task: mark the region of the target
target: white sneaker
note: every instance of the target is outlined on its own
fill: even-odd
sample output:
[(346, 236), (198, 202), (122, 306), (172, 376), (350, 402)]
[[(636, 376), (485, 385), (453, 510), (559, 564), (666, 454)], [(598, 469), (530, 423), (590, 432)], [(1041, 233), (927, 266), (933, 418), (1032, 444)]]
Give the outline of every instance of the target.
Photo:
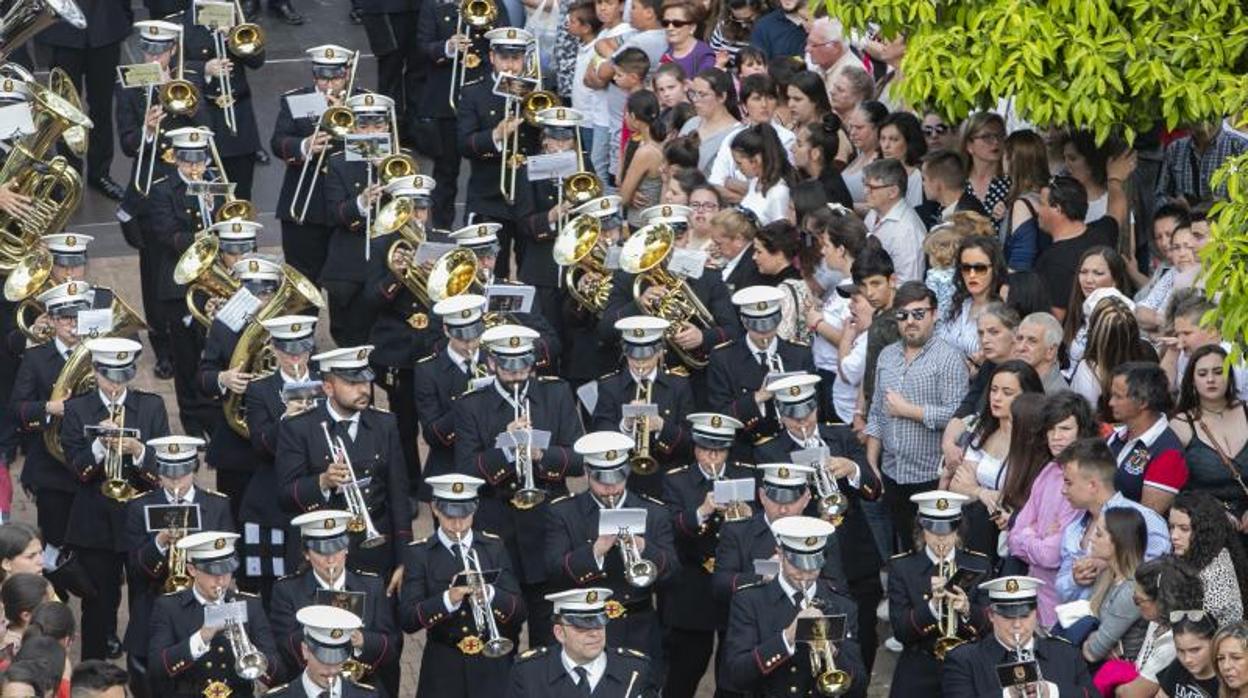
[(881, 622), (889, 622), (889, 612), (888, 599), (884, 598), (877, 606), (877, 619)]
[(892, 636), (889, 636), (883, 643), (885, 648), (894, 653), (900, 653), (904, 648), (902, 644)]

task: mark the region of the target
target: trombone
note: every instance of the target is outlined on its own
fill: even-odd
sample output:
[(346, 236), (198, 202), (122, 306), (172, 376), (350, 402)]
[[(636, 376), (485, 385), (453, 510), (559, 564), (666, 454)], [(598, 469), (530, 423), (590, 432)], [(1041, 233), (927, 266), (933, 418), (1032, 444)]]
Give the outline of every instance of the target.
[[(657, 470), (658, 464), (656, 459), (650, 454), (650, 433), (649, 418), (645, 415), (635, 418), (633, 429), (634, 443), (633, 454), (630, 461), (631, 471), (638, 475), (651, 475)], [(650, 404), (652, 399), (653, 383), (648, 379), (638, 381), (634, 399), (645, 404)]]
[(469, 597), (474, 620), (478, 633), (486, 634), (487, 638), (481, 653), (488, 658), (498, 658), (509, 654), (514, 648), (514, 641), (500, 635), (491, 607), (478, 554), (463, 542), (463, 534), (456, 534), (455, 541), (460, 548), (464, 564), (463, 572), (470, 588)]
[[(558, 105), (559, 98), (554, 93), (541, 89), (542, 75), (538, 43), (536, 38), (528, 48), (525, 59), (526, 64), (521, 74), (525, 77), (535, 77), (538, 85), (537, 89), (521, 97), (507, 97), (504, 104), (503, 123), (512, 118), (523, 118), (528, 125), (536, 125), (538, 113)], [(500, 155), (500, 192), (508, 202), (514, 202), (518, 174), (517, 170), (525, 165), (526, 157), (521, 151), (519, 125), (516, 129), (503, 139)]]
[[(536, 487), (532, 459), (532, 435), (530, 417), (530, 408), (527, 397), (522, 403), (518, 385), (513, 388), (513, 409), (514, 421), (524, 421), (526, 425), (524, 431), (524, 443), (522, 448), (517, 442), (515, 465), (521, 485), (509, 502), (516, 508), (522, 510), (532, 509), (543, 502), (546, 497), (545, 491)], [(513, 443), (516, 438), (512, 435)]]
[[(299, 224), (303, 223), (312, 200), (328, 148), (327, 145), (315, 158), (311, 179), (305, 193), (303, 188), (309, 169), (313, 164), (313, 158), (309, 157), (305, 158), (291, 201), (289, 213)], [(318, 122), (310, 138), (310, 143), (314, 142), (319, 134), (323, 131), (329, 134), (331, 139), (341, 141), (354, 129), (354, 116), (350, 109), (343, 104), (335, 106), (328, 106)], [(341, 96), (343, 101), (353, 93), (360, 53), (358, 49), (352, 56), (350, 75), (345, 89)], [(297, 206), (300, 196), (306, 193), (302, 206)]]
[[(833, 696), (843, 694), (851, 688), (851, 678), (848, 673), (836, 667), (834, 655), (834, 643), (827, 635), (828, 622), (824, 619), (814, 619), (809, 655), (810, 671), (816, 683), (816, 689), (822, 696)], [(812, 605), (818, 608), (817, 598)]]
[[(263, 30), (259, 25), (247, 22), (239, 1), (234, 0), (234, 10), (237, 22), (229, 30), (217, 29), (212, 31), (214, 44), (215, 56), (219, 61), (227, 60), (226, 51), (236, 57), (246, 59), (259, 53), (264, 50), (265, 38)], [(222, 108), (226, 125), (233, 134), (238, 132), (233, 89), (231, 76), (232, 66), (221, 77), (221, 93), (216, 104)]]
[[(197, 111), (201, 96), (196, 86), (184, 77), (184, 33), (179, 26), (177, 53), (178, 63), (175, 77), (157, 86), (150, 85), (146, 87), (144, 119), (155, 98), (166, 113), (181, 116), (189, 116)], [(140, 166), (136, 169), (134, 185), (146, 197), (149, 193), (154, 174), (156, 155), (159, 148), (161, 128), (158, 124), (150, 146), (147, 145), (146, 131), (141, 138), (136, 161)]]
[[(455, 36), (463, 35), (466, 25), (469, 41), (473, 29), (484, 31), (490, 28), (497, 18), (497, 7), (494, 0), (461, 0), (460, 4)], [(471, 46), (462, 50), (457, 46), (452, 59), (452, 72), (448, 100), (450, 107), (455, 110), (457, 95), (466, 79), (467, 72), (476, 68), (481, 64), (480, 56), (471, 52)], [(459, 58), (463, 53), (463, 59)]]
[(378, 547), (386, 542), (386, 536), (377, 531), (372, 520), (361, 488), (345, 445), (340, 437), (331, 437), (327, 423), (322, 420), (321, 424), (331, 458), (336, 461), (341, 460), (349, 471), (349, 482), (339, 488), (353, 517), (348, 525), (348, 530), (353, 533), (364, 533), (365, 537), (360, 546), (366, 549)]
[[(225, 195), (225, 202), (214, 213), (212, 222), (219, 222), (236, 218), (254, 221), (256, 217), (256, 211), (254, 205), (248, 200), (236, 198), (230, 189)], [(218, 172), (218, 182), (229, 186), (230, 182), (223, 161), (216, 146), (215, 135), (210, 135), (209, 144), (212, 156)]]

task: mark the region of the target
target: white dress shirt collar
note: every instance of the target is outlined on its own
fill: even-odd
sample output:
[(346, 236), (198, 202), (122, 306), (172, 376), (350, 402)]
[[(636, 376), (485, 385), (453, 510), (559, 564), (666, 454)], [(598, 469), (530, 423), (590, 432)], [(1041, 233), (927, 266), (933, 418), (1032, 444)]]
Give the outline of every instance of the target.
[[(607, 665), (605, 650), (591, 661), (583, 666), (587, 673), (591, 692), (595, 689), (605, 673)], [(579, 681), (579, 677), (575, 671), (578, 665), (567, 655), (566, 651), (561, 650), (560, 657), (563, 666), (575, 685)]]

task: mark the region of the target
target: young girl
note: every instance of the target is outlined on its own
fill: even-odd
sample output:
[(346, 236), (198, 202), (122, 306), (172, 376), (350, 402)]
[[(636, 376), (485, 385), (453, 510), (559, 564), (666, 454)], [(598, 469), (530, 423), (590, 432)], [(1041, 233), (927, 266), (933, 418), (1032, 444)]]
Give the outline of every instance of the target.
[(732, 137), (732, 154), (738, 169), (747, 180), (747, 191), (740, 205), (754, 211), (763, 224), (784, 219), (788, 211), (790, 193), (788, 183), (792, 177), (792, 169), (776, 131), (769, 123), (752, 125)]
[(621, 198), (628, 209), (628, 219), (631, 226), (640, 225), (640, 210), (658, 203), (663, 186), (660, 170), (663, 160), (660, 144), (664, 136), (659, 118), (659, 106), (657, 98), (653, 92), (643, 90), (628, 96), (625, 117), (629, 129), (636, 137), (628, 144), (621, 170), (623, 174), (620, 189)]
[(1179, 619), (1171, 624), (1176, 659), (1158, 675), (1159, 695), (1165, 698), (1176, 698), (1180, 696), (1218, 696), (1219, 684), (1214, 664), (1213, 640), (1217, 630), (1217, 625), (1213, 618), (1202, 611), (1176, 611)]
[(605, 119), (606, 110), (605, 99), (605, 90), (597, 90), (590, 87), (585, 83), (585, 75), (596, 71), (598, 64), (603, 60), (594, 49), (594, 43), (603, 23), (599, 20), (592, 0), (578, 0), (567, 12), (566, 24), (567, 32), (579, 42), (576, 56), (571, 95), (572, 107), (583, 114), (589, 119), (589, 123), (581, 128), (581, 134), (584, 146), (592, 152), (593, 144), (593, 129), (600, 116)]
[(937, 298), (937, 318), (946, 317), (954, 290), (954, 264), (962, 236), (956, 227), (949, 223), (942, 223), (933, 227), (924, 241), (923, 248), (928, 260), (928, 268), (924, 278), (925, 285), (935, 293)]

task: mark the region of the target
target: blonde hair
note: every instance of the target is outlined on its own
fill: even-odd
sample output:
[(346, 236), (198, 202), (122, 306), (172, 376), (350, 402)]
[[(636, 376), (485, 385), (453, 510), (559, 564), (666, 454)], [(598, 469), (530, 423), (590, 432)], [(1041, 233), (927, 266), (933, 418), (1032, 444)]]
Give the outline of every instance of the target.
[(943, 223), (934, 227), (923, 242), (923, 251), (930, 259), (932, 267), (943, 268), (953, 267), (961, 240), (967, 236), (966, 232), (960, 230), (951, 223)]
[(711, 219), (710, 224), (723, 230), (730, 236), (741, 238), (748, 242), (752, 242), (755, 237), (757, 231), (752, 221), (745, 215), (736, 209), (726, 209), (718, 212)]

